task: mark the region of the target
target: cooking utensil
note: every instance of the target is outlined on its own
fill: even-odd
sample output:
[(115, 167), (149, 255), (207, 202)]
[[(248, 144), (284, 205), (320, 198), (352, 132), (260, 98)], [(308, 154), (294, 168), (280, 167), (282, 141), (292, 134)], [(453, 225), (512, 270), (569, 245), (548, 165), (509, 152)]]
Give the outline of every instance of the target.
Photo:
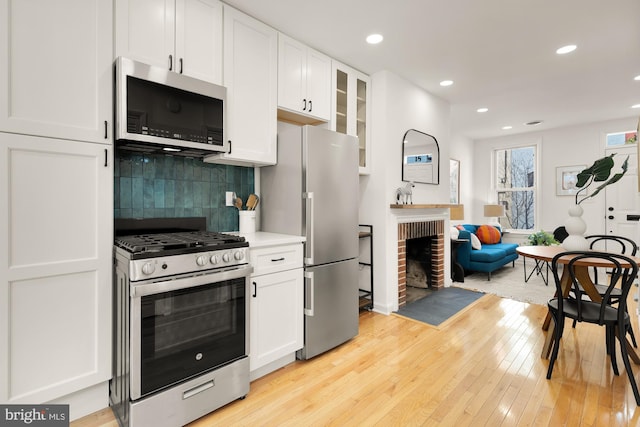
[(259, 196), (255, 195), (255, 199), (256, 198), (254, 205), (253, 203), (253, 207), (252, 210), (255, 210), (258, 204), (260, 199)]
[(237, 197), (235, 200), (235, 207), (239, 210), (243, 209), (242, 208), (243, 203), (241, 198)]
[(257, 205), (257, 196), (254, 194), (250, 194), (247, 200), (247, 209), (249, 210), (253, 210), (255, 209), (255, 205)]

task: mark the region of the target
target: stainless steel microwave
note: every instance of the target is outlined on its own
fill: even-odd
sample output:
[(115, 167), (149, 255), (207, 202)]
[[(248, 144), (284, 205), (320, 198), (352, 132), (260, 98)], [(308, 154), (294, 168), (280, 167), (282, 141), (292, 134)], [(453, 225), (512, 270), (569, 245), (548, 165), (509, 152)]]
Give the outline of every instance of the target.
[(145, 152), (155, 152), (164, 151), (179, 155), (194, 157), (203, 157), (210, 154), (228, 151), (228, 145), (225, 135), (226, 109), (226, 88), (161, 68), (137, 62), (120, 56), (116, 61), (115, 68), (116, 129), (115, 131), (116, 143), (119, 148)]

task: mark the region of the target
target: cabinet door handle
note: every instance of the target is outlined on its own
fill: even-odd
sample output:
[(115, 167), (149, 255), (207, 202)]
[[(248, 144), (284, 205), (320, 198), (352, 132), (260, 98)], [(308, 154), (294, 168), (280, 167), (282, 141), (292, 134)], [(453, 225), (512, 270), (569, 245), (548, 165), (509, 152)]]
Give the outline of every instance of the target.
[(303, 99), (303, 111), (306, 111), (307, 105), (307, 100), (305, 99)]
[(104, 167), (107, 167), (108, 165), (108, 150), (106, 149), (104, 150), (105, 154), (105, 160)]
[(183, 58), (180, 58), (179, 61), (180, 66), (179, 71), (180, 74), (184, 73), (183, 72)]
[(283, 257), (275, 259), (271, 259), (272, 262), (276, 262), (283, 261), (286, 259)]
[(309, 100), (309, 112), (313, 111), (312, 110), (312, 102), (313, 101)]
[(228, 141), (229, 149), (228, 154), (230, 155), (232, 151), (232, 141), (230, 140)]
[(104, 122), (104, 139), (108, 139), (108, 122), (106, 119)]
[(169, 71), (172, 71), (173, 69), (173, 59), (172, 55), (169, 55)]
[(257, 284), (256, 282), (252, 282), (252, 283), (254, 287), (254, 291), (252, 295), (253, 298), (257, 297)]

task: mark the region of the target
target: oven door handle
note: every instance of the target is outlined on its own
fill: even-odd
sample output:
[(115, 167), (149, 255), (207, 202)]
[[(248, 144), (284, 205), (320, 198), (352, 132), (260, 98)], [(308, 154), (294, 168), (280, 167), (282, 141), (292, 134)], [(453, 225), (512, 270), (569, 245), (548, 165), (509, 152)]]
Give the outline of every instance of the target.
[(200, 275), (196, 275), (169, 280), (157, 282), (135, 285), (131, 287), (131, 297), (133, 298), (162, 293), (224, 281), (244, 277), (248, 277), (253, 271), (253, 267), (248, 264), (240, 268), (235, 267), (225, 270), (217, 270), (211, 273)]

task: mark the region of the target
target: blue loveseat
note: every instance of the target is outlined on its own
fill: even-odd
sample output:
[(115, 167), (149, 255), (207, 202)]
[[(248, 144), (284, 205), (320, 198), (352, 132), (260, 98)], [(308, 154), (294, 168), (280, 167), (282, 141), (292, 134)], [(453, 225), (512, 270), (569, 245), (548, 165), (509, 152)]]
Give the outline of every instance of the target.
[(464, 269), (466, 274), (469, 272), (487, 272), (490, 281), (492, 272), (511, 262), (513, 267), (515, 265), (514, 261), (519, 257), (516, 251), (518, 244), (507, 243), (503, 243), (501, 237), (499, 243), (493, 244), (482, 244), (480, 250), (472, 249), (471, 238), (470, 234), (475, 233), (479, 225), (467, 224), (463, 224), (464, 230), (459, 230), (458, 239), (468, 240), (460, 245), (457, 252), (457, 261)]

